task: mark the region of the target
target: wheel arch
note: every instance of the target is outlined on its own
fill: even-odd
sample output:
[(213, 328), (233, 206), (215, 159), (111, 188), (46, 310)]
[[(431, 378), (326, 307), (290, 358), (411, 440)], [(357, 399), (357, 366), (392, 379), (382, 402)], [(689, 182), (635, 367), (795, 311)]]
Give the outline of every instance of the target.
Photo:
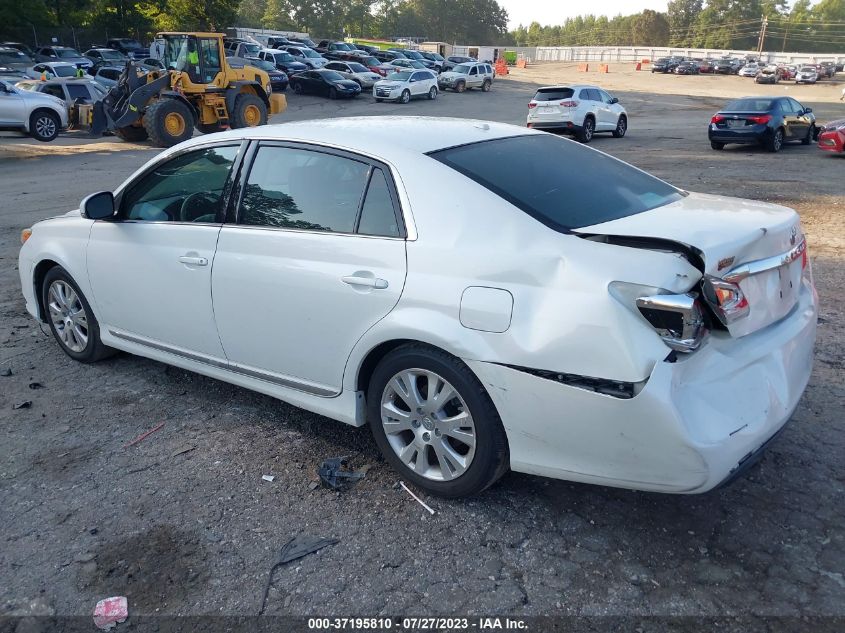
[(230, 83), (225, 94), (225, 99), (227, 111), (230, 115), (234, 111), (235, 101), (240, 94), (252, 94), (262, 99), (269, 110), (270, 108), (270, 101), (269, 97), (262, 86), (254, 81), (244, 80)]
[(165, 91), (160, 94), (160, 99), (169, 99), (179, 101), (186, 105), (191, 112), (194, 118), (193, 127), (200, 121), (200, 113), (194, 103), (193, 103), (182, 95), (174, 91)]
[(38, 318), (41, 323), (47, 323), (46, 308), (44, 304), (42, 288), (44, 280), (47, 274), (52, 268), (61, 267), (60, 263), (52, 259), (42, 259), (33, 267), (32, 281), (34, 293), (39, 314)]
[(39, 105), (32, 110), (26, 119), (25, 124), (26, 125), (25, 129), (26, 133), (31, 131), (31, 122), (36, 115), (41, 112), (46, 112), (55, 115), (59, 120), (59, 129), (64, 130), (67, 126), (64, 122), (62, 113), (56, 108), (45, 105)]

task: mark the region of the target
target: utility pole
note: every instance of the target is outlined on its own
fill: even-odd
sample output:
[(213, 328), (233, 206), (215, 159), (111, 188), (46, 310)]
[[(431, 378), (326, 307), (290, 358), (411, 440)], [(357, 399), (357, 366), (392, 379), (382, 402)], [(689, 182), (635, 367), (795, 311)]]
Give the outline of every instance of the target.
[(767, 27), (768, 21), (766, 16), (762, 16), (761, 21), (761, 28), (759, 38), (758, 40), (757, 53), (761, 54), (763, 50), (765, 41)]
[(787, 22), (787, 23), (783, 40), (782, 48), (782, 52), (785, 52), (785, 48), (787, 40), (788, 33), (791, 23), (791, 16), (790, 16)]

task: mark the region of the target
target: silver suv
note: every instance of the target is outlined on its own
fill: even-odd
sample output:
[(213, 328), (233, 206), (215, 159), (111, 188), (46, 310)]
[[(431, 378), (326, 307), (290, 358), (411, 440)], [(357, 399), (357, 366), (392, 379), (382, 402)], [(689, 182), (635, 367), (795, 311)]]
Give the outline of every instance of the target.
[(0, 129), (14, 129), (23, 131), (37, 140), (46, 142), (54, 140), (60, 131), (68, 127), (68, 112), (65, 103), (56, 97), (41, 93), (17, 89), (10, 80), (0, 79)]
[(484, 62), (467, 62), (455, 66), (452, 70), (441, 73), (438, 78), (438, 84), (441, 90), (451, 89), (457, 92), (464, 92), (464, 90), (479, 87), (482, 91), (487, 92), (491, 89), (494, 78), (494, 72), (491, 64)]

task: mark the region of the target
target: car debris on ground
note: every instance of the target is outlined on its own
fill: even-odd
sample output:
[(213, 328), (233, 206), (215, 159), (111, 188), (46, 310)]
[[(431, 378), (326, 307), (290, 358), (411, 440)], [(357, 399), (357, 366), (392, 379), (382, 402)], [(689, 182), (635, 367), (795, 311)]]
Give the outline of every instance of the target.
[(424, 502), (408, 488), (404, 482), (400, 481), (399, 484), (402, 489), (403, 489), (415, 500), (426, 510), (433, 515), (435, 514), (435, 510), (433, 509)]
[(153, 428), (143, 433), (137, 437), (133, 440), (123, 446), (123, 448), (128, 448), (135, 445), (139, 443), (145, 439), (150, 435), (161, 429), (165, 424), (165, 422), (161, 422), (160, 424)]
[(364, 477), (369, 469), (368, 465), (356, 471), (351, 470), (348, 466), (348, 456), (333, 458), (323, 461), (318, 470), (318, 474), (324, 486), (337, 490), (344, 488), (346, 485), (355, 483)]
[(273, 575), (278, 567), (317, 551), (323, 548), (339, 543), (339, 539), (307, 536), (299, 536), (293, 538), (285, 544), (280, 552), (279, 558), (270, 571), (263, 595), (260, 609), (258, 615), (262, 615), (265, 609), (267, 597), (272, 583)]
[(122, 596), (117, 596), (104, 599), (99, 601), (96, 605), (93, 615), (94, 622), (97, 627), (102, 630), (108, 630), (120, 623), (124, 622), (128, 617), (128, 605), (127, 598)]

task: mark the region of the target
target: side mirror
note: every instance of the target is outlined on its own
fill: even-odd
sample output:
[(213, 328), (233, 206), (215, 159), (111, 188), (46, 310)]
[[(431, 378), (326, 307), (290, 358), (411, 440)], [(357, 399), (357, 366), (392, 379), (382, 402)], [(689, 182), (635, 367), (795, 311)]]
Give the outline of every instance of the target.
[(804, 114), (811, 113), (813, 112), (812, 108), (808, 107), (805, 107), (804, 110)]
[(80, 210), (83, 217), (94, 220), (99, 220), (111, 218), (115, 215), (115, 202), (113, 193), (109, 191), (105, 191), (92, 194), (83, 199), (80, 205)]
[(619, 103), (619, 99), (615, 97), (612, 97), (610, 101), (610, 104), (615, 104)]

